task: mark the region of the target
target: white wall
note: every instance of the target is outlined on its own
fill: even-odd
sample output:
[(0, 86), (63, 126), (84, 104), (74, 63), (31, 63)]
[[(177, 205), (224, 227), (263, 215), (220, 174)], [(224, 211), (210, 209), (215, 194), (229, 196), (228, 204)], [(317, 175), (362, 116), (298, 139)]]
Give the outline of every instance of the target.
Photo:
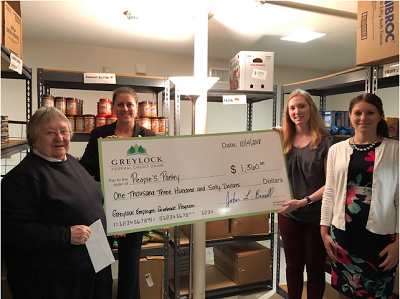
[[(103, 66), (108, 66), (111, 73), (122, 74), (135, 74), (135, 63), (146, 64), (147, 68), (147, 75), (165, 77), (181, 75), (193, 75), (193, 57), (179, 56), (159, 54), (100, 47), (55, 43), (32, 40), (24, 40), (24, 63), (33, 70), (33, 111), (37, 110), (37, 85), (36, 77), (37, 68), (41, 68), (89, 72), (103, 72)], [(208, 103), (207, 116), (207, 133), (246, 131), (246, 123), (247, 111), (246, 105), (240, 106), (235, 105), (229, 106), (218, 103)], [(8, 115), (10, 120), (25, 120), (25, 85), (23, 81), (1, 79), (1, 115)], [(274, 76), (274, 82), (277, 86), (277, 125), (280, 121), (280, 89), (283, 84), (301, 81), (326, 75), (333, 72), (319, 70), (292, 68), (284, 66), (275, 65)], [(51, 89), (52, 96), (78, 97), (84, 100), (84, 113), (96, 114), (96, 104), (99, 98), (111, 97), (111, 92), (70, 90), (59, 90)], [(270, 129), (272, 125), (272, 100), (269, 100), (253, 104), (253, 130)], [(180, 131), (181, 135), (187, 135), (191, 133), (191, 103), (187, 101), (181, 101), (181, 124)], [(339, 96), (339, 100), (328, 101), (327, 109), (346, 110), (350, 96)], [(83, 154), (86, 143), (73, 143), (70, 150), (71, 154), (78, 157)], [(391, 112), (388, 116), (398, 117), (398, 100), (388, 103), (389, 110), (385, 104), (385, 108)], [(228, 61), (210, 60), (208, 66), (215, 67), (228, 68)], [(398, 88), (383, 96), (389, 99), (398, 99)], [(140, 100), (148, 100), (149, 95), (139, 94)], [(379, 95), (383, 95), (386, 91), (379, 91)]]

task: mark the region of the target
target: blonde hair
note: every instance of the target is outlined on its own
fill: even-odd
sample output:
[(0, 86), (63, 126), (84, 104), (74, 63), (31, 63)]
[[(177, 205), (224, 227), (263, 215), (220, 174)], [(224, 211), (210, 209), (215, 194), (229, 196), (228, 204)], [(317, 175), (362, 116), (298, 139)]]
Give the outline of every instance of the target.
[(329, 133), (324, 124), (322, 117), (315, 104), (310, 94), (306, 91), (299, 89), (295, 89), (289, 96), (287, 100), (285, 109), (282, 129), (283, 137), (283, 143), (284, 155), (290, 152), (292, 148), (296, 130), (295, 125), (291, 119), (289, 115), (289, 109), (288, 104), (291, 99), (296, 96), (302, 96), (310, 106), (310, 117), (309, 122), (311, 138), (310, 149), (316, 149), (322, 141), (322, 137), (330, 134)]

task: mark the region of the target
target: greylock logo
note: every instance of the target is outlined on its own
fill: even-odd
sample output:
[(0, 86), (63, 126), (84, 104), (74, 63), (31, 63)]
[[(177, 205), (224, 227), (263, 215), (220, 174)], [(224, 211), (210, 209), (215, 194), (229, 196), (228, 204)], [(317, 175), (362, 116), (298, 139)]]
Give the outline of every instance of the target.
[(114, 166), (126, 166), (139, 165), (152, 164), (163, 163), (162, 157), (148, 155), (147, 151), (142, 145), (135, 144), (135, 145), (130, 147), (126, 152), (126, 156), (124, 158), (120, 159), (112, 159), (111, 161), (111, 165)]

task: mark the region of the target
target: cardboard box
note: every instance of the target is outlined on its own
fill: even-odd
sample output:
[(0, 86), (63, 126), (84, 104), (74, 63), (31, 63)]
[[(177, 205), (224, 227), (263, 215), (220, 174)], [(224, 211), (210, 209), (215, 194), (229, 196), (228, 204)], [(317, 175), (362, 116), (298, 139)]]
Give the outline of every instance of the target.
[(214, 265), (238, 285), (243, 285), (271, 280), (271, 253), (269, 248), (267, 248), (256, 242), (250, 242), (248, 243), (241, 243), (230, 245), (223, 245), (214, 247)]
[[(219, 220), (206, 222), (206, 240), (224, 239), (227, 238), (231, 237), (230, 233), (229, 232), (229, 219), (221, 219), (223, 220)], [(181, 229), (188, 237), (190, 234), (190, 225), (183, 225), (182, 227), (181, 225)]]
[[(178, 277), (181, 277), (189, 275), (190, 258), (189, 253), (190, 255), (189, 248), (180, 248), (179, 257), (179, 270)], [(169, 250), (168, 253), (168, 262), (169, 260), (168, 269), (168, 279), (173, 279), (174, 277), (174, 268), (175, 250)]]
[(163, 299), (164, 284), (164, 279), (163, 281), (164, 273), (164, 256), (150, 256), (148, 257), (140, 259), (140, 288), (141, 298)]
[(229, 63), (230, 83), (230, 90), (236, 90), (264, 91), (273, 92), (274, 61), (274, 52), (241, 51), (231, 59)]
[(358, 1), (357, 28), (357, 56), (356, 61), (358, 66), (382, 65), (387, 63), (399, 61), (399, 1)]
[(239, 217), (230, 219), (230, 234), (235, 237), (236, 236), (263, 235), (270, 233), (269, 222), (269, 214), (262, 214), (258, 215), (243, 217)]
[(22, 35), (22, 22), (20, 5), (20, 1), (1, 1), (2, 15), (2, 43), (9, 51), (22, 60), (23, 58)]

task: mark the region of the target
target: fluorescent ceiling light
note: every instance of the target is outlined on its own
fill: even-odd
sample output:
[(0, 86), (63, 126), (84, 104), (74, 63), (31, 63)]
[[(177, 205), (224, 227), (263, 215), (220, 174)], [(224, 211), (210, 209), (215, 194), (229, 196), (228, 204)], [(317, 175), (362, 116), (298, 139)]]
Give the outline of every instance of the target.
[(289, 34), (282, 37), (281, 40), (293, 41), (298, 42), (305, 43), (312, 40), (319, 38), (327, 34), (315, 32), (305, 29), (297, 29)]

